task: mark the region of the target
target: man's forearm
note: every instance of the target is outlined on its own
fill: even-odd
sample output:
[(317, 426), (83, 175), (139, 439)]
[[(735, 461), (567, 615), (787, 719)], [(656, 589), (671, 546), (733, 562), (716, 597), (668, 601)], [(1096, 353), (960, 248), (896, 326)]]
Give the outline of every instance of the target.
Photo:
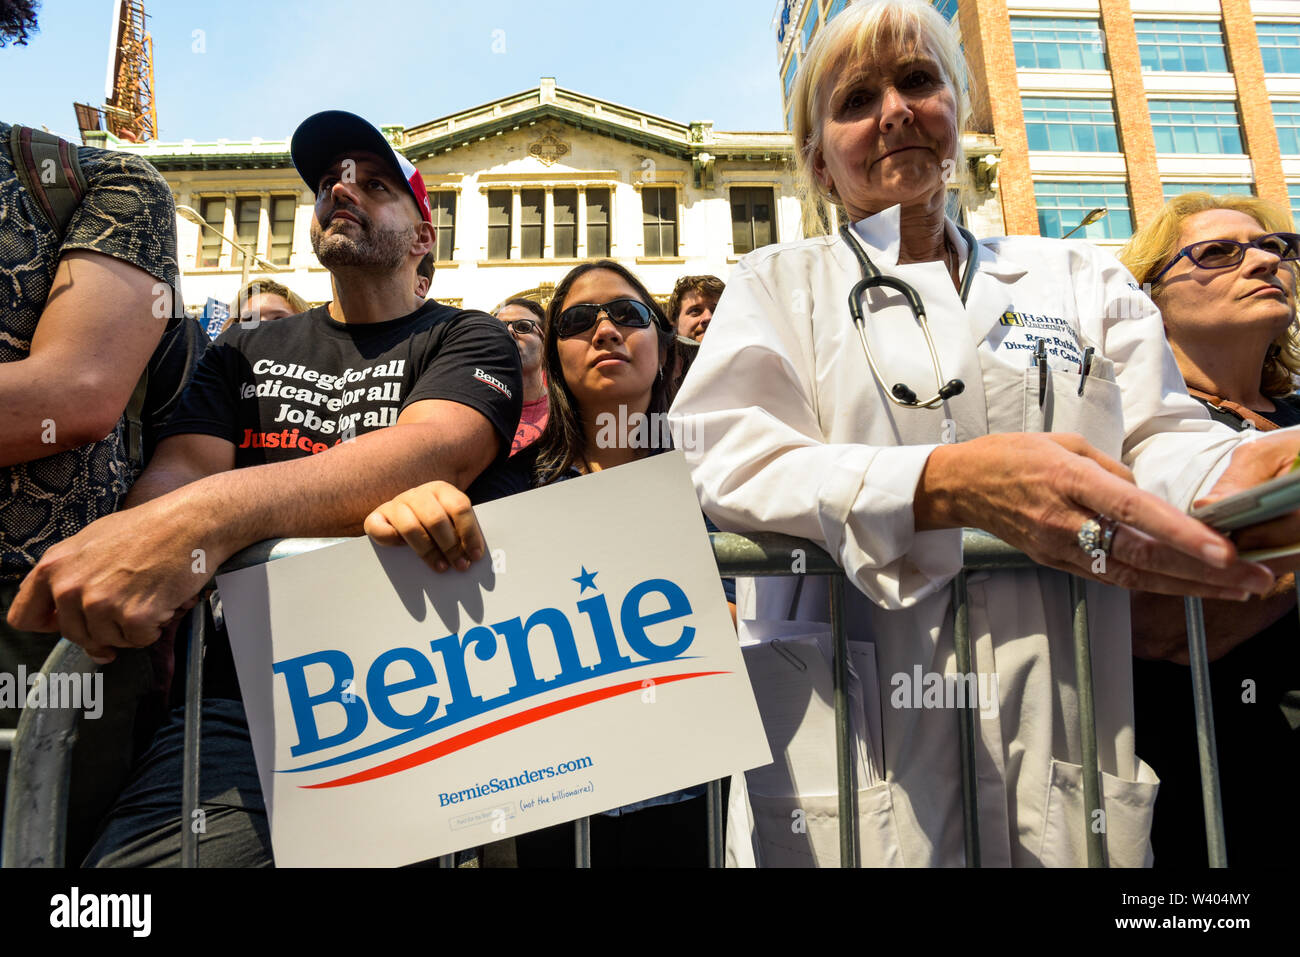
[(182, 463), (166, 467), (150, 467), (145, 470), (129, 491), (122, 507), (128, 509), (146, 503), (208, 476), (208, 472), (192, 467), (188, 468)]
[(495, 454), (495, 437), (489, 454), (474, 443), (452, 444), (436, 423), (397, 425), (367, 434), (311, 457), (218, 473), (168, 492), (152, 504), (193, 529), (195, 547), (203, 547), (219, 563), (246, 546), (268, 538), (353, 536), (362, 534), (364, 518), (376, 507), (404, 490), (438, 478), (464, 489)]

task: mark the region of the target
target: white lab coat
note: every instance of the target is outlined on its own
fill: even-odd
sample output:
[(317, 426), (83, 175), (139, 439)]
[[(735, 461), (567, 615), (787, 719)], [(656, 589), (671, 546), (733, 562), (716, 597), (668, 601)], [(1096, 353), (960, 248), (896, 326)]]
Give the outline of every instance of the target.
[[(915, 531), (912, 507), (918, 476), (935, 445), (1000, 432), (1077, 432), (1134, 471), (1139, 485), (1184, 509), (1220, 475), (1239, 439), (1187, 395), (1156, 310), (1117, 261), (1086, 243), (1011, 236), (978, 243), (978, 271), (964, 308), (943, 263), (898, 264), (898, 207), (855, 225), (877, 269), (910, 283), (923, 299), (945, 379), (961, 378), (966, 390), (936, 410), (892, 406), (872, 376), (846, 304), (861, 269), (839, 235), (764, 248), (743, 258), (732, 273), (701, 350), (671, 411), (704, 511), (724, 530), (769, 530), (812, 540), (836, 557), (854, 587), (848, 591), (861, 864), (953, 867), (964, 863), (957, 718), (952, 707), (920, 707), (910, 687), (918, 673), (955, 673), (950, 582), (962, 563), (959, 530)], [(969, 588), (973, 668), (996, 692), (981, 702), (976, 761), (983, 861), (987, 865), (1078, 865), (1086, 862), (1078, 715), (1067, 576), (1047, 569), (971, 574)], [(789, 615), (796, 578), (740, 581), (740, 633), (776, 761), (734, 789), (728, 850), (734, 863), (838, 864), (838, 828), (826, 637), (829, 618), (826, 579), (805, 578), (796, 613)], [(1134, 753), (1128, 597), (1121, 589), (1089, 582), (1091, 640), (1108, 849), (1112, 866), (1149, 864), (1149, 829), (1158, 780)], [(889, 383), (904, 381), (924, 400), (938, 388), (923, 336), (900, 294), (877, 288), (864, 296), (864, 313), (876, 363)], [(1040, 335), (1055, 347), (1042, 405), (1031, 343)], [(1082, 398), (1078, 356), (1087, 345), (1097, 350)]]

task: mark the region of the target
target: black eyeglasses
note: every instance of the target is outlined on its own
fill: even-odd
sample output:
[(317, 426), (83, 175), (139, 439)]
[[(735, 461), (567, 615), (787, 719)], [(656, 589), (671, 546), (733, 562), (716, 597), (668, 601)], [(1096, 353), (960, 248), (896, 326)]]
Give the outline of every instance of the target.
[(618, 326), (630, 328), (648, 328), (654, 320), (654, 315), (650, 308), (639, 300), (624, 298), (601, 304), (577, 304), (566, 309), (558, 316), (556, 329), (558, 338), (569, 338), (586, 332), (596, 325), (603, 314)]
[(507, 320), (506, 324), (515, 335), (527, 335), (535, 333), (540, 334), (540, 326), (537, 321), (530, 319), (521, 319), (517, 320)]
[(1158, 282), (1184, 255), (1196, 266), (1206, 269), (1219, 269), (1232, 267), (1242, 263), (1247, 248), (1258, 248), (1287, 262), (1300, 260), (1300, 235), (1293, 233), (1270, 233), (1246, 243), (1225, 239), (1206, 240), (1186, 246), (1153, 278), (1152, 283)]

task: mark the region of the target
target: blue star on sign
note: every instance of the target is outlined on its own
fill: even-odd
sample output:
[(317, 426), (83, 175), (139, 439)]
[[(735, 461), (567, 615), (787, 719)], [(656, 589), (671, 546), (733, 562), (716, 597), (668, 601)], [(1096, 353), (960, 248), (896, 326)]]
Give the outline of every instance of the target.
[(570, 579), (581, 586), (580, 595), (585, 593), (588, 588), (595, 590), (599, 590), (594, 583), (594, 579), (598, 572), (589, 572), (582, 565), (581, 574), (577, 577)]

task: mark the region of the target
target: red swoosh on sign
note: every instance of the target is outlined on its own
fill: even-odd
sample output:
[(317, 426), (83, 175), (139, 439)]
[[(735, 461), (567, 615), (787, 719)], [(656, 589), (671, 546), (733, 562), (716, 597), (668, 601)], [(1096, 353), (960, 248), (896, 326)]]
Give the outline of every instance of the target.
[[(489, 723), (403, 757), (341, 778), (312, 785), (300, 785), (306, 789), (318, 789), (345, 786), (385, 777), (420, 765), (523, 726), (643, 687), (643, 679), (578, 694), (527, 710)], [(657, 686), (687, 679), (728, 673), (715, 671), (666, 676), (652, 679)]]

